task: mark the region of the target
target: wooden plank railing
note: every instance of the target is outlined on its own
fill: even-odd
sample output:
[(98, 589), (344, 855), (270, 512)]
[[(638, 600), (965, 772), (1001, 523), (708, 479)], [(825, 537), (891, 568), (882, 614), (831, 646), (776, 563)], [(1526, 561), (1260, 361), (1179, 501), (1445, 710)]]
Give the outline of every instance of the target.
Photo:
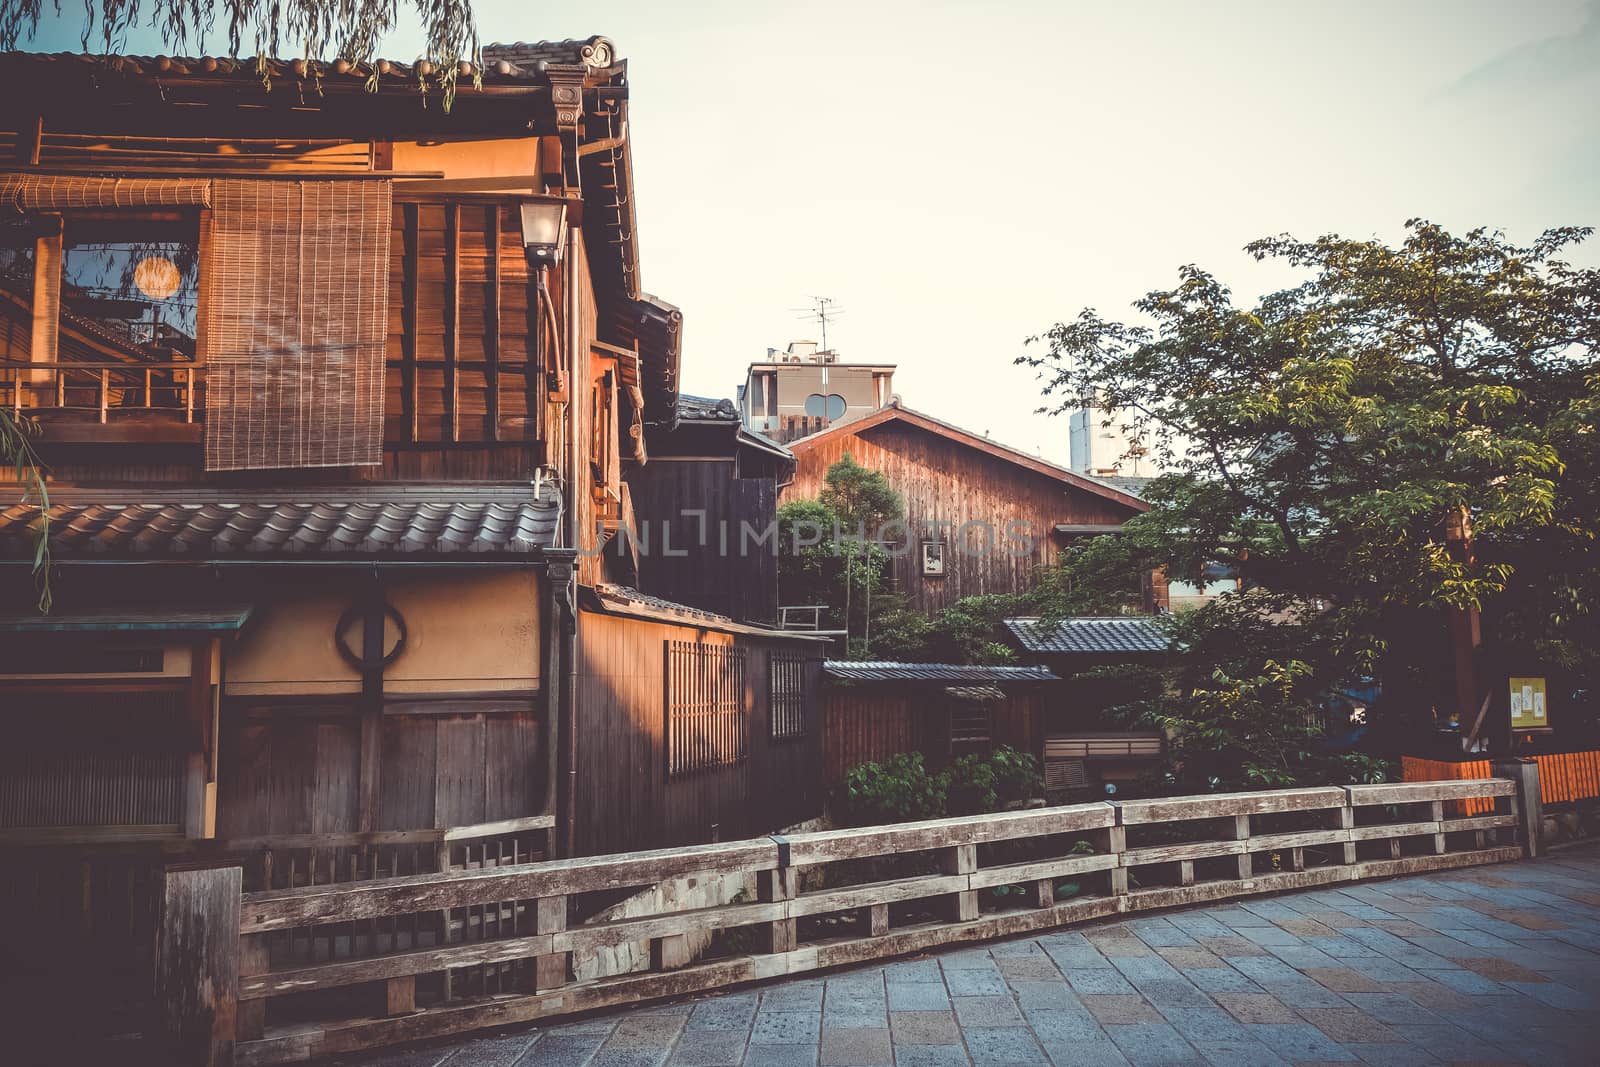
[[(683, 848), (244, 893), (237, 903), (238, 970), (217, 988), (236, 988), (239, 1063), (281, 1062), (670, 996), (1148, 909), (1506, 860), (1523, 855), (1514, 842), (1526, 832), (1518, 780), (1488, 780), (1319, 788), (1084, 804), (1001, 814), (782, 836)], [(750, 902), (621, 918), (594, 901), (689, 876), (752, 879), (759, 890)], [(403, 943), (353, 936), (363, 925), (469, 911), (487, 907), (497, 920)], [(649, 971), (582, 981), (572, 980), (572, 954), (642, 940), (651, 943)], [(357, 946), (340, 959), (286, 960), (271, 945), (297, 932)], [(463, 967), (522, 967), (496, 988), (452, 988), (436, 978)], [(1447, 818), (1442, 805), (1461, 799), (1486, 799), (1495, 812), (1470, 818)], [(717, 930), (706, 956), (690, 959), (686, 934)], [(369, 987), (368, 1015), (347, 1017), (358, 987)], [(168, 1022), (167, 1032), (197, 1030)]]
[(106, 423), (114, 411), (169, 412), (193, 423), (198, 405), (197, 392), (205, 367), (191, 362), (70, 362), (0, 362), (0, 405), (11, 409), (16, 415), (35, 410), (79, 410), (97, 413), (99, 422)]

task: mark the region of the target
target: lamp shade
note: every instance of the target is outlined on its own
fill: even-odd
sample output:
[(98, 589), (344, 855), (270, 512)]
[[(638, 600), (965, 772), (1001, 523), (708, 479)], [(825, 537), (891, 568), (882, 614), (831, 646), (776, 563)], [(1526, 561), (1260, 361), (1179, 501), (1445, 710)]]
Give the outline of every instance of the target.
[(534, 201), (521, 203), (521, 216), (524, 242), (527, 255), (531, 261), (552, 264), (558, 262), (566, 215), (566, 203), (558, 201)]

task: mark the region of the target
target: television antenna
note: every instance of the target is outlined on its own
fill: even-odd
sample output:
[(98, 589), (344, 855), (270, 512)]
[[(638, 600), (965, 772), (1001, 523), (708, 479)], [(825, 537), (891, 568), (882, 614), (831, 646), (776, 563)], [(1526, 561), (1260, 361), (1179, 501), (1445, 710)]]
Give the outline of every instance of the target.
[(827, 340), (828, 325), (830, 321), (835, 320), (844, 314), (844, 309), (836, 306), (835, 299), (823, 296), (811, 296), (811, 306), (802, 308), (791, 308), (790, 311), (798, 313), (797, 317), (803, 320), (819, 323), (821, 339), (820, 351), (826, 352), (830, 351)]

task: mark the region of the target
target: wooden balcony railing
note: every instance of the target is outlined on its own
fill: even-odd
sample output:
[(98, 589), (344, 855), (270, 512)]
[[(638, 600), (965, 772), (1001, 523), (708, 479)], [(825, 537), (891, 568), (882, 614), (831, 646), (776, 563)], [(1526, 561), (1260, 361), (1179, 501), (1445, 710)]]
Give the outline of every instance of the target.
[[(1531, 828), (1522, 794), (1538, 788), (1528, 775), (1510, 779), (1317, 788), (1100, 803), (765, 838), (663, 850), (241, 894), (239, 870), (168, 871), (161, 945), (171, 946), (172, 972), (157, 971), (163, 1034), (190, 1038), (183, 1063), (280, 1062), (556, 1016), (927, 950), (938, 945), (1002, 937), (1146, 909), (1517, 859)], [(655, 914), (615, 916), (616, 896), (682, 878), (735, 880), (758, 888), (750, 902), (708, 907), (669, 903)], [(575, 981), (573, 955), (641, 941), (649, 944), (649, 971)], [(475, 912), (492, 919), (407, 943), (361, 942), (360, 932)], [(462, 967), (519, 967), (493, 988), (453, 989), (437, 977)], [(281, 940), (322, 936), (345, 951), (291, 959), (273, 948)], [(1468, 797), (1492, 802), (1494, 814), (1448, 819), (1442, 805)], [(692, 958), (688, 938), (702, 931), (716, 932), (702, 957)], [(352, 1018), (366, 986), (371, 996), (366, 1013)]]
[(45, 411), (75, 411), (97, 413), (99, 423), (109, 422), (115, 412), (161, 412), (181, 416), (183, 422), (193, 423), (198, 405), (197, 392), (203, 378), (203, 366), (188, 362), (172, 363), (0, 362), (0, 404), (19, 415)]

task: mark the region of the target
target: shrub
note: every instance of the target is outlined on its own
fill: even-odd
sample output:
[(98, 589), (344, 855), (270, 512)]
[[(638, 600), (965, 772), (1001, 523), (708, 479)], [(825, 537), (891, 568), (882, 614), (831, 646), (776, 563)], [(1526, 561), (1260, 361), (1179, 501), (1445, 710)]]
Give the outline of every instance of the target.
[(998, 811), (1006, 804), (1038, 795), (1042, 791), (1043, 781), (1037, 760), (1030, 754), (1022, 753), (1008, 746), (1000, 746), (985, 754), (973, 754), (956, 759), (942, 775), (948, 796), (947, 807), (952, 814), (977, 814)]
[(935, 776), (927, 771), (921, 753), (900, 753), (880, 763), (866, 763), (853, 768), (846, 775), (839, 794), (842, 820), (848, 825), (869, 825), (936, 817), (945, 814), (946, 787), (943, 775)]

